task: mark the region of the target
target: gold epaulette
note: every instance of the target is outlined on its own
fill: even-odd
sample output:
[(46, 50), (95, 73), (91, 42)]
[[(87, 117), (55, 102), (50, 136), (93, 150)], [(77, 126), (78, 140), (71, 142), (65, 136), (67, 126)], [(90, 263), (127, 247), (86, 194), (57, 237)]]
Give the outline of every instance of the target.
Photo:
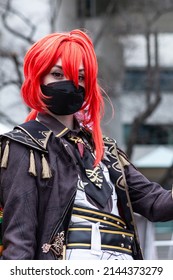
[[(10, 152), (10, 140), (6, 140), (6, 142), (5, 147), (3, 153), (1, 149), (1, 162), (0, 167), (6, 169), (7, 169), (8, 165), (9, 156)], [(43, 152), (41, 155), (42, 169), (42, 173), (41, 177), (44, 179), (48, 179), (52, 177), (51, 169), (50, 168), (46, 158)], [(30, 154), (29, 165), (28, 170), (29, 174), (35, 177), (37, 176), (37, 171), (35, 159), (34, 152), (34, 150), (32, 149), (29, 150)]]
[(121, 149), (117, 148), (117, 151), (121, 162), (123, 167), (127, 166), (131, 164), (127, 156)]
[(10, 150), (10, 142), (12, 141), (17, 142), (28, 147), (29, 153), (29, 165), (28, 170), (29, 174), (36, 177), (37, 175), (37, 170), (35, 158), (35, 152), (38, 151), (40, 152), (40, 158), (42, 166), (41, 177), (44, 179), (48, 179), (52, 177), (51, 169), (50, 168), (48, 162), (46, 158), (48, 154), (47, 145), (47, 143), (52, 132), (42, 124), (36, 121), (30, 121), (14, 128), (14, 130), (4, 134), (5, 135), (1, 135), (1, 140), (5, 142), (5, 146), (2, 152), (2, 142), (0, 142), (0, 167), (6, 169), (7, 169), (8, 165)]

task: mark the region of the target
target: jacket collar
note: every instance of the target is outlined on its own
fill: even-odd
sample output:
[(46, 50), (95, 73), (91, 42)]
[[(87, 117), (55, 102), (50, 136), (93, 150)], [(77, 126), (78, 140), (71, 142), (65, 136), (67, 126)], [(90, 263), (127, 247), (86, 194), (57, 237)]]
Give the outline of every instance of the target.
[(82, 133), (86, 134), (86, 131), (81, 127), (80, 126), (77, 120), (75, 118), (75, 126), (74, 130), (71, 130), (63, 125), (63, 124), (54, 118), (47, 114), (43, 114), (39, 113), (38, 116), (37, 120), (32, 120), (24, 123), (15, 127), (13, 131), (4, 134), (4, 137), (5, 136), (12, 139), (16, 141), (37, 149), (47, 152), (47, 144), (51, 135), (54, 134), (54, 136), (59, 138), (64, 136), (68, 133), (72, 133), (77, 134), (81, 132)]
[(54, 133), (55, 136), (60, 138), (64, 136), (70, 132), (74, 132), (77, 133), (82, 130), (77, 120), (75, 118), (74, 121), (74, 130), (71, 130), (65, 126), (59, 121), (50, 115), (48, 114), (39, 113), (37, 117), (37, 121), (41, 122), (41, 123)]
[(13, 128), (15, 129), (10, 133), (7, 133), (4, 135), (15, 140), (19, 142), (25, 143), (26, 145), (45, 150), (47, 149), (47, 143), (52, 132), (51, 130), (50, 130), (45, 126), (41, 123), (37, 121), (33, 120), (32, 119), (31, 121), (24, 123)]

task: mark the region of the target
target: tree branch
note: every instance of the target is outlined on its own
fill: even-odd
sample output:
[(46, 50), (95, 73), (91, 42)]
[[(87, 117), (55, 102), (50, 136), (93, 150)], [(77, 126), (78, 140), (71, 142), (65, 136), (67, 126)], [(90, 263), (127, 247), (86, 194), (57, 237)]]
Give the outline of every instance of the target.
[[(148, 85), (146, 93), (147, 97), (146, 108), (144, 111), (134, 118), (131, 129), (127, 145), (127, 151), (126, 151), (129, 157), (131, 157), (133, 150), (134, 144), (136, 143), (138, 132), (140, 127), (144, 122), (155, 110), (161, 101), (160, 86), (159, 73), (160, 69), (159, 68), (158, 47), (158, 35), (159, 34), (155, 33), (155, 62), (154, 73), (151, 75), (155, 74), (155, 78), (153, 82), (150, 77), (151, 73), (151, 65), (150, 58), (151, 60), (150, 53), (150, 44), (147, 44), (148, 47), (147, 50), (148, 55), (147, 56), (148, 59), (147, 68), (148, 81), (147, 82)], [(155, 100), (151, 102), (151, 90), (154, 92), (155, 96)], [(146, 37), (148, 41), (150, 36), (148, 32)]]
[[(2, 21), (4, 25), (4, 26), (9, 32), (18, 37), (26, 41), (31, 44), (35, 43), (34, 42), (32, 39), (32, 38), (34, 34), (36, 29), (35, 25), (33, 25), (31, 21), (18, 11), (13, 8), (12, 7), (11, 2), (13, 1), (9, 0), (8, 0), (6, 6), (4, 13), (2, 13)], [(25, 24), (31, 28), (31, 32), (30, 32), (29, 36), (27, 36), (19, 32), (15, 29), (14, 29), (9, 26), (7, 18), (10, 13), (17, 15)]]
[(13, 53), (12, 56), (13, 61), (15, 66), (18, 78), (18, 82), (20, 86), (22, 85), (23, 81), (23, 77), (21, 73), (20, 68), (21, 65), (18, 59), (18, 58), (17, 54)]
[(23, 81), (23, 77), (21, 73), (20, 68), (23, 65), (19, 62), (17, 54), (13, 52), (3, 51), (5, 50), (0, 50), (0, 57), (11, 59), (14, 64), (16, 71), (18, 79), (9, 81), (7, 82), (3, 82), (1, 85), (1, 89), (3, 85), (4, 86), (8, 85), (5, 83), (9, 83), (18, 85), (18, 87), (21, 87)]
[(153, 112), (157, 107), (159, 104), (161, 100), (161, 96), (159, 95), (158, 95), (154, 102), (150, 103), (147, 107), (145, 111), (144, 111), (140, 114), (134, 118), (131, 129), (130, 135), (128, 140), (126, 153), (128, 154), (129, 158), (131, 157), (133, 150), (134, 144), (135, 144), (137, 139), (137, 135), (139, 128), (144, 122)]
[(0, 90), (7, 86), (12, 85), (10, 84), (17, 85), (20, 89), (20, 85), (18, 81), (16, 80), (7, 80), (9, 81), (5, 81), (0, 84)]
[(98, 32), (97, 33), (93, 41), (94, 46), (96, 47), (97, 44), (107, 28), (109, 24), (108, 24), (110, 21), (110, 16), (112, 12), (115, 7), (115, 5), (117, 1), (113, 0), (112, 0), (107, 7), (107, 8), (104, 14), (104, 19), (103, 17), (102, 22)]
[(58, 18), (62, 3), (62, 0), (53, 0), (55, 1), (49, 0), (50, 6), (49, 4), (50, 8), (50, 24), (51, 32), (54, 32), (56, 29), (56, 24), (57, 18)]

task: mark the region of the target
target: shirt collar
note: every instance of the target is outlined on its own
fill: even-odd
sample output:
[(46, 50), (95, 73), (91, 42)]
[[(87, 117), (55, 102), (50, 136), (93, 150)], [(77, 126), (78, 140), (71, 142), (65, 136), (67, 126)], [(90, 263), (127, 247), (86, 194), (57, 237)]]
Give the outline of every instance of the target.
[(74, 130), (71, 130), (65, 126), (59, 121), (50, 115), (45, 113), (38, 113), (37, 118), (37, 120), (41, 122), (42, 123), (53, 132), (56, 136), (57, 137), (62, 137), (68, 133), (69, 132), (73, 132), (77, 133), (81, 131), (81, 128), (79, 123), (75, 117), (74, 121), (75, 123), (74, 127), (75, 126)]

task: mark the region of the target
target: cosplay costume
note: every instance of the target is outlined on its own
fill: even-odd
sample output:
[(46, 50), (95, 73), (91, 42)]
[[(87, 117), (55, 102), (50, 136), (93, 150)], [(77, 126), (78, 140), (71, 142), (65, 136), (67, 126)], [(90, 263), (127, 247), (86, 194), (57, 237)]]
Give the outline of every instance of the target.
[(37, 120), (28, 122), (18, 126), (12, 131), (1, 136), (2, 145), (0, 199), (3, 209), (3, 224), (2, 231), (4, 248), (1, 259), (62, 259), (64, 255), (69, 259), (73, 259), (73, 254), (77, 253), (80, 260), (80, 253), (88, 255), (92, 251), (94, 256), (107, 254), (115, 259), (120, 259), (117, 254), (121, 254), (123, 259), (143, 259), (139, 243), (133, 212), (139, 213), (151, 221), (165, 221), (173, 219), (173, 201), (171, 191), (167, 191), (159, 185), (148, 180), (131, 164), (124, 153), (117, 147), (116, 142), (108, 137), (104, 137), (105, 152), (102, 162), (93, 168), (94, 156), (94, 149), (90, 133), (76, 122), (75, 129), (71, 130), (66, 127), (49, 115), (39, 113)]

